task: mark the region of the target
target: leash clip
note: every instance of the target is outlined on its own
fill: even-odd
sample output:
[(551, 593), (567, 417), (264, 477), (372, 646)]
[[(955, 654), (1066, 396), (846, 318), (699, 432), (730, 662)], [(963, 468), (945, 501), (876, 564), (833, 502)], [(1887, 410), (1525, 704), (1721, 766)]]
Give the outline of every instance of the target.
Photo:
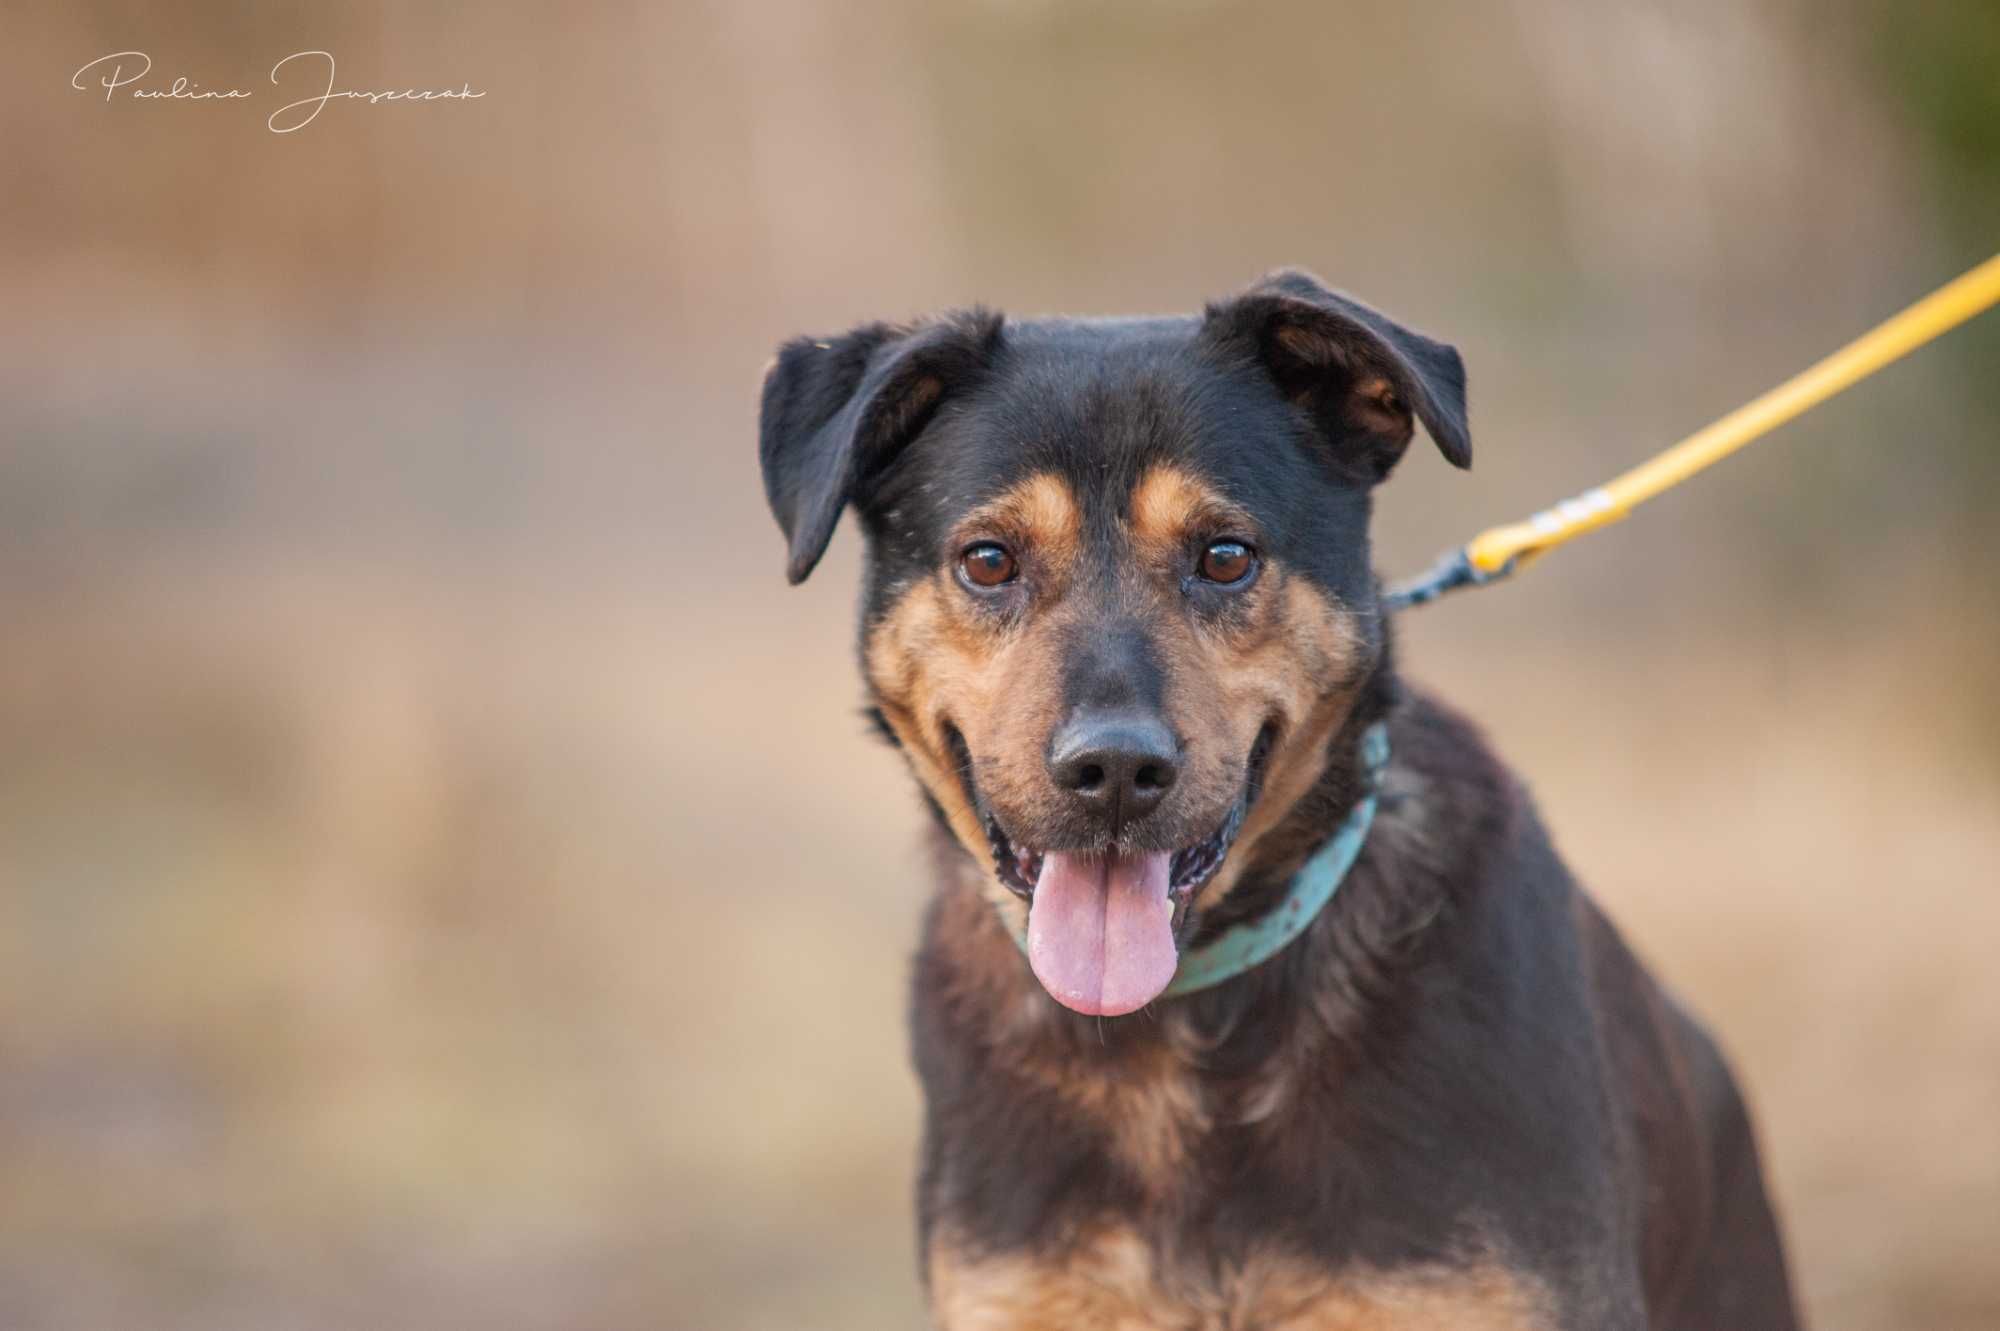
[(1511, 556), (1504, 564), (1489, 572), (1480, 569), (1471, 560), (1465, 548), (1460, 548), (1443, 555), (1430, 570), (1390, 589), (1381, 598), (1387, 609), (1398, 610), (1424, 605), (1460, 587), (1481, 586), (1504, 579), (1515, 571), (1520, 562), (1520, 555)]

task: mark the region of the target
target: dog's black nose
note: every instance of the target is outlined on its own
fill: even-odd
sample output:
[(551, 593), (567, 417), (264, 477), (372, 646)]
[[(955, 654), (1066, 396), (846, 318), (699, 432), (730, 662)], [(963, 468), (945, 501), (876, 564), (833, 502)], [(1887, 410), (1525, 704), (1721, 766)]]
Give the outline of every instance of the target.
[(1114, 826), (1139, 818), (1155, 809), (1179, 775), (1178, 747), (1172, 733), (1157, 716), (1141, 711), (1120, 710), (1111, 712), (1090, 712), (1074, 717), (1056, 733), (1049, 753), (1049, 768), (1054, 782), (1097, 816), (1112, 820)]

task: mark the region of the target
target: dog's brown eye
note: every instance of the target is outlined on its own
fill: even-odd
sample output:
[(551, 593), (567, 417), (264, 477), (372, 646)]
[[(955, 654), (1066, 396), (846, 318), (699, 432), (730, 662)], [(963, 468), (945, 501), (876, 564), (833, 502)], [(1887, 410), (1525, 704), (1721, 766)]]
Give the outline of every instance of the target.
[(980, 543), (969, 548), (960, 556), (960, 567), (965, 578), (975, 586), (988, 588), (1002, 585), (1012, 580), (1017, 575), (1017, 566), (1013, 555), (1003, 546), (993, 543)]
[(1240, 582), (1251, 572), (1254, 562), (1254, 555), (1246, 545), (1234, 541), (1217, 541), (1206, 547), (1198, 564), (1198, 571), (1205, 580), (1220, 584), (1232, 584)]

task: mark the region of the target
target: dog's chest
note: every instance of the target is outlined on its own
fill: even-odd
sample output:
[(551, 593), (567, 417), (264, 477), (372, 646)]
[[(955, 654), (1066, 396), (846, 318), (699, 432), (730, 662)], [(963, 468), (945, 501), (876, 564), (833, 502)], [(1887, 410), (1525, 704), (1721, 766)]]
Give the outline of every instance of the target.
[[(960, 1239), (960, 1225), (977, 1219), (946, 1204), (926, 1253), (933, 1317), (939, 1331), (1035, 1331), (1086, 1327), (1120, 1331), (1404, 1331), (1448, 1326), (1456, 1331), (1516, 1331), (1553, 1326), (1550, 1294), (1537, 1279), (1484, 1258), (1426, 1260), (1388, 1269), (1356, 1261), (1334, 1267), (1294, 1252), (1274, 1237), (1263, 1241), (1239, 1233), (1226, 1260), (1208, 1250), (1213, 1236), (1165, 1218), (1210, 1212), (1226, 1200), (1232, 1210), (1257, 1211), (1243, 1196), (1224, 1198), (1214, 1188), (1250, 1188), (1266, 1207), (1277, 1200), (1265, 1192), (1289, 1172), (1274, 1167), (1276, 1146), (1308, 1138), (1312, 1128), (1298, 1116), (1303, 1097), (1326, 1093), (1305, 1070), (1324, 1058), (1318, 1048), (1287, 1049), (1222, 1087), (1198, 1075), (1188, 1041), (1169, 1038), (1150, 1055), (1122, 1061), (1115, 1076), (1021, 1060), (1011, 1071), (1036, 1083), (1032, 1097), (1013, 1087), (1012, 1103), (1049, 1114), (1050, 1137), (1080, 1129), (1132, 1199), (1124, 1215), (1079, 1203), (1071, 1188), (1037, 1170), (1032, 1147), (999, 1163), (1050, 1201), (1032, 1229), (1061, 1239), (1004, 1252)], [(1439, 1252), (1455, 1249), (1448, 1229), (1439, 1229)], [(1161, 1033), (1181, 1036), (1169, 1017)], [(1035, 1132), (1024, 1132), (1017, 1143), (1035, 1143)]]
[(1133, 1230), (1109, 1225), (1082, 1237), (1057, 1256), (976, 1255), (943, 1238), (933, 1243), (929, 1255), (932, 1314), (937, 1331), (1045, 1331), (1085, 1327), (1116, 1331), (1408, 1331), (1446, 1326), (1458, 1331), (1528, 1331), (1552, 1326), (1544, 1293), (1534, 1281), (1492, 1264), (1424, 1265), (1392, 1270), (1356, 1268), (1330, 1273), (1294, 1257), (1253, 1253), (1224, 1271), (1200, 1271), (1166, 1262)]

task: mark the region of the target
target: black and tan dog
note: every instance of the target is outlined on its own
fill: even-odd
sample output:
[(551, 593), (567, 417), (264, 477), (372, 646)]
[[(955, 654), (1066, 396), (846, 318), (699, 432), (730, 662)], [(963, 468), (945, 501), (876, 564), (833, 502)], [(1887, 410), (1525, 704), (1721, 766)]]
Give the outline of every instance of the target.
[[(911, 1020), (927, 1105), (919, 1202), (922, 1257), (934, 1322), (945, 1328), (1686, 1328), (1788, 1328), (1797, 1321), (1746, 1111), (1714, 1046), (1642, 969), (1556, 856), (1526, 793), (1463, 717), (1398, 685), (1368, 543), (1371, 498), (1421, 423), (1453, 464), (1471, 460), (1459, 355), (1296, 273), (1282, 273), (1194, 317), (1013, 321), (979, 310), (784, 345), (763, 386), (761, 453), (767, 492), (790, 543), (790, 580), (806, 578), (850, 504), (867, 538), (860, 653), (875, 719), (910, 762), (936, 815), (939, 880), (916, 966)], [(1175, 976), (1231, 938), (1284, 938), (1285, 912), (1303, 916), (1295, 939), (1184, 994)], [(1305, 887), (1337, 833), (1366, 839), (1323, 909)], [(1386, 731), (1391, 757), (1376, 787), (1360, 755)]]

